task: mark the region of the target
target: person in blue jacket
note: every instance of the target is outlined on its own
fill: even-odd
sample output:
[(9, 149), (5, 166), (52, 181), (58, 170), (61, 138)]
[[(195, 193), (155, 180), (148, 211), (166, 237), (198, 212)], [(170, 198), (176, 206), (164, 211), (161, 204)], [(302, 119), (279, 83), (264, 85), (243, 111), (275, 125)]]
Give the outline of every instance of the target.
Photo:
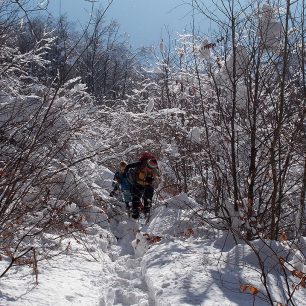
[(112, 198), (118, 190), (121, 190), (122, 194), (123, 201), (124, 201), (126, 205), (126, 209), (129, 211), (131, 208), (129, 203), (132, 201), (131, 188), (131, 184), (128, 178), (124, 173), (127, 163), (123, 161), (122, 160), (119, 164), (119, 170), (115, 173), (112, 185), (113, 189), (110, 194)]

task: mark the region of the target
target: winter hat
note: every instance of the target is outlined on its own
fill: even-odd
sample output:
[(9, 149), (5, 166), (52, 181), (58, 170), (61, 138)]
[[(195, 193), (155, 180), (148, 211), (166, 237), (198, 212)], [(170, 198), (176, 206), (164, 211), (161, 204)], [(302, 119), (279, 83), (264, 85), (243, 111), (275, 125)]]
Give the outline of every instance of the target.
[(158, 167), (157, 160), (155, 159), (148, 159), (147, 162), (148, 169), (149, 168), (153, 169)]
[(124, 161), (121, 161), (119, 164), (120, 169), (121, 168), (125, 168), (127, 165), (128, 164)]

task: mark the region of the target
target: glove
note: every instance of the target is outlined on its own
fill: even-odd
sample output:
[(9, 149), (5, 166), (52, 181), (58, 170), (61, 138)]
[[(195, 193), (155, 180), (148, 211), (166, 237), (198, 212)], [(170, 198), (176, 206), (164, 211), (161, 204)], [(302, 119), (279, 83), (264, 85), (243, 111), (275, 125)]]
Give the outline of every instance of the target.
[(115, 192), (113, 191), (111, 192), (110, 192), (109, 196), (112, 197), (114, 196)]

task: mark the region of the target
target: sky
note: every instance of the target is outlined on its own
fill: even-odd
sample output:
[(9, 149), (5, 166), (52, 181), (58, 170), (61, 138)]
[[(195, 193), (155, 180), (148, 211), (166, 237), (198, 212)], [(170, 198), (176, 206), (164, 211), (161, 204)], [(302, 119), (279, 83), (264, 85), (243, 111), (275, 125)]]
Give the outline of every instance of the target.
[[(114, 19), (119, 22), (122, 33), (128, 33), (131, 45), (136, 48), (155, 45), (159, 43), (161, 38), (168, 39), (168, 30), (172, 37), (178, 32), (182, 33), (186, 28), (190, 30), (192, 22), (192, 11), (190, 6), (184, 0), (114, 0), (106, 16), (109, 20)], [(83, 24), (89, 19), (91, 3), (84, 0), (50, 0), (49, 7), (49, 11), (55, 16), (59, 16), (59, 14), (67, 14), (68, 18), (74, 22)], [(203, 17), (197, 14), (196, 21), (196, 27), (201, 28), (204, 33), (210, 25), (208, 21)], [(107, 4), (107, 0), (99, 0), (94, 4), (97, 8), (101, 5), (104, 6)]]

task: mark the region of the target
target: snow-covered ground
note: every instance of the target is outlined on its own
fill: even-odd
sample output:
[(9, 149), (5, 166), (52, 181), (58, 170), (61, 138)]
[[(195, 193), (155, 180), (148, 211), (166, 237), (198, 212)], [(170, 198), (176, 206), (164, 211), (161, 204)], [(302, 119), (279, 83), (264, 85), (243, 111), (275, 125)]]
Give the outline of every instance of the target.
[[(11, 269), (9, 273), (0, 280), (0, 306), (7, 306), (84, 305), (88, 306), (129, 305), (149, 306), (158, 305), (199, 305), (212, 306), (255, 305), (260, 306), (271, 305), (266, 296), (256, 255), (253, 250), (258, 250), (267, 270), (267, 285), (270, 289), (271, 298), (275, 303), (279, 302), (285, 305), (284, 294), (286, 287), (280, 275), (282, 268), (278, 257), (285, 254), (289, 246), (285, 243), (254, 241), (250, 245), (240, 242), (237, 246), (229, 233), (211, 229), (208, 224), (190, 219), (190, 212), (183, 210), (178, 201), (186, 198), (186, 194), (172, 200), (168, 204), (155, 208), (149, 225), (143, 226), (128, 217), (118, 208), (119, 213), (108, 223), (93, 226), (88, 229), (86, 234), (78, 234), (74, 240), (62, 242), (70, 247), (61, 255), (49, 261), (38, 263), (38, 285), (32, 272), (32, 268), (24, 266)], [(294, 293), (295, 305), (306, 305), (306, 288), (301, 288)], [(250, 293), (250, 285), (260, 291), (254, 295)], [(7, 263), (0, 260), (0, 267), (2, 271)], [(292, 275), (289, 285), (296, 280)]]

